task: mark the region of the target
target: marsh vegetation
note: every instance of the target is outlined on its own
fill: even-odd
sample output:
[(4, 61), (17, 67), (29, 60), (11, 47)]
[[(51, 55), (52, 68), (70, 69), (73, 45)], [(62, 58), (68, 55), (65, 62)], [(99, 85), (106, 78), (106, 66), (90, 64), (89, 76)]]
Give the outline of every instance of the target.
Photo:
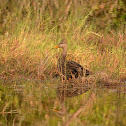
[[(113, 1), (105, 0), (105, 2), (88, 0), (85, 1), (81, 0), (67, 0), (63, 1), (57, 0), (52, 0), (48, 1), (44, 0), (40, 1), (26, 0), (12, 0), (14, 1), (6, 0), (0, 2), (0, 83), (0, 125), (7, 126), (63, 126), (84, 126), (82, 125), (91, 126), (99, 125), (102, 126), (126, 126), (126, 95), (125, 97), (126, 89), (126, 19), (125, 8), (126, 4), (124, 0), (111, 0)], [(61, 104), (57, 95), (57, 87), (63, 83), (59, 75), (57, 68), (57, 61), (61, 50), (51, 49), (55, 46), (64, 38), (67, 39), (68, 50), (67, 59), (77, 62), (87, 69), (92, 71), (92, 75), (84, 79), (88, 80), (88, 84), (91, 84), (90, 89), (83, 93), (74, 97), (65, 98), (64, 105), (66, 109), (66, 113), (62, 115), (52, 110), (60, 110)], [(66, 82), (65, 84), (70, 84)], [(78, 83), (78, 81), (74, 80)]]

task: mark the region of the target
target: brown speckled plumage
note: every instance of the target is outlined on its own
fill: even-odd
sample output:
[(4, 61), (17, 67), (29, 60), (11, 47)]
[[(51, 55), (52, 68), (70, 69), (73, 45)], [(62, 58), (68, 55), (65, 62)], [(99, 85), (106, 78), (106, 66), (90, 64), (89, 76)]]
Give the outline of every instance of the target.
[(60, 57), (59, 57), (57, 65), (58, 69), (63, 76), (67, 78), (67, 79), (71, 78), (75, 77), (73, 78), (78, 78), (80, 76), (84, 76), (82, 75), (87, 76), (89, 75), (89, 71), (85, 69), (79, 64), (73, 61), (68, 61), (66, 60), (67, 50), (67, 42), (66, 44), (65, 40), (63, 40), (58, 44), (59, 45), (53, 48), (62, 48), (63, 50), (63, 51)]

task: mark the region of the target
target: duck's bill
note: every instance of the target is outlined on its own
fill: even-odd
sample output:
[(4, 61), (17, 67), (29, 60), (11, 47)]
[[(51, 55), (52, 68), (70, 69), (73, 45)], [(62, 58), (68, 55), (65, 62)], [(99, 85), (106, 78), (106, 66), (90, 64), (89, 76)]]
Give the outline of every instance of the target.
[(59, 45), (58, 45), (53, 48), (59, 48)]

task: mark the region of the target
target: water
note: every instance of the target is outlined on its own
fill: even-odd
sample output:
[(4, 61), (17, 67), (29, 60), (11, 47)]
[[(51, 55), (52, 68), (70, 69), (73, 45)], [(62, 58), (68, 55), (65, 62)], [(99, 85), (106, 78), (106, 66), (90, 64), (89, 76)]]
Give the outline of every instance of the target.
[[(62, 109), (62, 104), (60, 100), (57, 95), (57, 87), (61, 84), (61, 80), (50, 80), (46, 81), (26, 79), (6, 80), (7, 81), (0, 79), (0, 118), (0, 125), (7, 126), (11, 125), (32, 126), (45, 126), (47, 125), (52, 126), (56, 126), (69, 125), (76, 126), (80, 125), (81, 126), (85, 125), (90, 126), (103, 126), (107, 125), (112, 126), (122, 126), (126, 125), (126, 95), (125, 97), (126, 89), (126, 82), (118, 86), (108, 87), (99, 87), (95, 86), (91, 88), (84, 93), (80, 95), (73, 97), (65, 98), (63, 102), (64, 107), (66, 111), (61, 115)], [(80, 86), (77, 90), (79, 90)]]

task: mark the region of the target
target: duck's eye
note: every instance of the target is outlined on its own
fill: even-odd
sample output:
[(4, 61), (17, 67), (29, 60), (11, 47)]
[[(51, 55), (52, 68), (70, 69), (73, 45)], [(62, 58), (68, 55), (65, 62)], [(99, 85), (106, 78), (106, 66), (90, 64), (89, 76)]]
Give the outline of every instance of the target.
[(62, 42), (60, 42), (59, 45), (64, 43)]

